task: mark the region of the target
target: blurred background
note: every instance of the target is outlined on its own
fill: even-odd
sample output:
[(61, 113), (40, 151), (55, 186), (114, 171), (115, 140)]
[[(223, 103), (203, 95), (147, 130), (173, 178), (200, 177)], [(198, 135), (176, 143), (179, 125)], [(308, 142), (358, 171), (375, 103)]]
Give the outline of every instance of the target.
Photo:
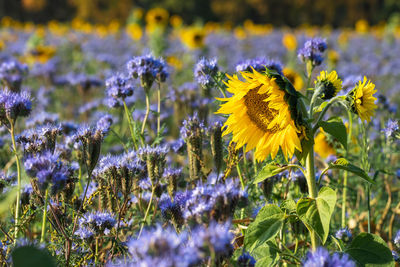
[(107, 23), (117, 20), (121, 23), (125, 23), (132, 15), (132, 10), (141, 10), (145, 11), (155, 7), (161, 7), (167, 10), (171, 14), (180, 16), (186, 24), (209, 21), (232, 23), (232, 25), (242, 24), (247, 18), (256, 23), (267, 23), (276, 26), (287, 26), (294, 27), (302, 25), (329, 25), (335, 27), (348, 27), (352, 26), (361, 19), (372, 25), (376, 25), (389, 20), (398, 20), (398, 14), (400, 10), (400, 1), (396, 0), (274, 0), (143, 0), (19, 0), (0, 0), (0, 17), (7, 16), (22, 22), (46, 23), (51, 20), (68, 21), (77, 18), (93, 23)]

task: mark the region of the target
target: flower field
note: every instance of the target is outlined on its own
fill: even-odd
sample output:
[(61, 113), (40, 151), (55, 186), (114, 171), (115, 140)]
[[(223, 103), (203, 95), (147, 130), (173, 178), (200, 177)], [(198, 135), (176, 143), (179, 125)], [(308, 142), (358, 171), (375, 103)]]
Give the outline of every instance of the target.
[(144, 13), (134, 12), (127, 23), (93, 24), (77, 19), (64, 23), (52, 21), (46, 24), (21, 23), (5, 16), (0, 23), (0, 159), (2, 170), (0, 174), (0, 266), (161, 266), (170, 267), (215, 266), (256, 267), (267, 266), (400, 266), (400, 135), (398, 107), (400, 96), (400, 27), (389, 23), (372, 26), (360, 19), (353, 28), (332, 29), (325, 27), (278, 28), (268, 24), (256, 24), (249, 20), (238, 26), (225, 23), (212, 23), (185, 25), (179, 16), (170, 16), (165, 9), (156, 8)]

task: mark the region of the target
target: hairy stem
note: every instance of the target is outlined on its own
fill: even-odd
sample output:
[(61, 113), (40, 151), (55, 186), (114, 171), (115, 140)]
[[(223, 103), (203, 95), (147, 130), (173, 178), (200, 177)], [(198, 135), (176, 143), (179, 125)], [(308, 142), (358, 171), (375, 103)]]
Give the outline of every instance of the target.
[(138, 235), (138, 237), (139, 239), (142, 232), (144, 225), (145, 224), (151, 207), (155, 191), (155, 187), (156, 186), (152, 185), (152, 190), (151, 195), (148, 206), (146, 210), (144, 218)]
[(15, 220), (14, 241), (14, 246), (15, 244), (18, 236), (19, 226), (19, 219), (20, 207), (21, 187), (21, 171), (20, 160), (18, 155), (16, 143), (15, 139), (14, 124), (15, 123), (11, 122), (10, 132), (12, 141), (13, 148), (15, 155), (16, 162), (17, 168), (17, 194), (16, 199), (15, 216)]
[[(146, 111), (145, 116), (142, 123), (141, 134), (142, 136), (144, 133), (144, 132), (146, 124), (150, 111), (150, 101), (149, 94), (147, 90), (145, 90), (146, 98)], [(142, 139), (143, 143), (145, 142)]]
[(125, 100), (124, 99), (123, 103), (126, 116), (128, 120), (129, 129), (130, 129), (131, 136), (134, 146), (137, 151), (138, 147), (138, 146), (136, 142), (135, 133), (133, 127), (133, 123), (131, 115), (129, 109), (126, 104)]
[(40, 242), (43, 243), (45, 241), (46, 225), (47, 210), (48, 202), (48, 189), (46, 189), (45, 196), (45, 201), (43, 211), (42, 225), (41, 232), (41, 237)]

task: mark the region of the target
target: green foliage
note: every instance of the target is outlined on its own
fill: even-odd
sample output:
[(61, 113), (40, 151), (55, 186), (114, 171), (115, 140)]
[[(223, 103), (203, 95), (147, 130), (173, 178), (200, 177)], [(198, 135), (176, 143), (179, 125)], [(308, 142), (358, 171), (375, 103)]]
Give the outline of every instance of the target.
[(281, 209), (277, 206), (272, 204), (266, 204), (259, 212), (254, 222), (251, 223), (247, 229), (245, 236), (244, 242), (245, 246), (249, 251), (253, 251), (254, 249), (275, 237), (279, 232), (283, 225), (285, 217), (285, 215)]
[(56, 267), (55, 261), (54, 260), (51, 256), (50, 254), (43, 250), (41, 250), (33, 246), (23, 246), (15, 249), (12, 253), (12, 262), (14, 267), (40, 266), (41, 267)]
[(325, 243), (329, 234), (330, 220), (334, 210), (336, 202), (336, 192), (332, 189), (328, 187), (323, 187), (319, 192), (317, 199), (307, 198), (303, 198), (298, 201), (297, 206), (297, 213), (300, 219), (310, 231), (315, 231), (322, 241), (322, 243)]
[(386, 243), (382, 238), (377, 235), (368, 233), (362, 233), (356, 236), (350, 245), (345, 251), (347, 253), (357, 262), (359, 266), (395, 266), (393, 259), (392, 254)]
[(259, 183), (284, 171), (290, 168), (297, 168), (301, 169), (301, 167), (296, 165), (279, 165), (275, 163), (271, 162), (273, 163), (267, 163), (258, 173), (256, 177), (253, 182), (253, 184), (255, 184)]
[(366, 181), (372, 184), (376, 184), (375, 183), (364, 170), (350, 163), (344, 158), (340, 158), (335, 161), (336, 162), (330, 163), (329, 162), (329, 166), (322, 172), (321, 176), (325, 173), (330, 169), (340, 169), (348, 171), (360, 177)]
[(347, 130), (345, 125), (340, 117), (333, 117), (325, 121), (321, 121), (319, 122), (319, 126), (323, 128), (324, 131), (328, 133), (334, 137), (342, 144), (345, 149), (347, 149)]

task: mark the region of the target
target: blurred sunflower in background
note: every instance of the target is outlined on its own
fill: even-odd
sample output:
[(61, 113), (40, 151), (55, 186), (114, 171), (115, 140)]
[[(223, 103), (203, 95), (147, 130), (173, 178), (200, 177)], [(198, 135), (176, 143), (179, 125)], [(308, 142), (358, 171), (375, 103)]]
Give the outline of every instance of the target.
[(231, 97), (217, 99), (225, 102), (216, 113), (223, 114), (230, 114), (224, 125), (223, 135), (233, 134), (232, 141), (237, 143), (236, 149), (243, 147), (246, 143), (246, 152), (255, 148), (255, 159), (262, 162), (269, 154), (274, 159), (280, 148), (286, 158), (290, 158), (296, 150), (302, 151), (300, 136), (302, 131), (297, 126), (291, 115), (291, 109), (293, 109), (285, 100), (287, 96), (287, 92), (281, 89), (276, 82), (276, 78), (258, 72), (253, 69), (253, 72), (240, 72), (245, 81), (240, 80), (237, 75), (227, 75), (229, 79), (227, 83), (227, 91), (234, 95)]
[(147, 25), (158, 26), (166, 26), (168, 23), (169, 18), (169, 14), (168, 11), (162, 8), (153, 8), (148, 11), (145, 18)]
[(353, 90), (349, 93), (352, 110), (354, 113), (358, 114), (361, 119), (370, 123), (372, 115), (373, 117), (378, 106), (374, 102), (378, 99), (374, 95), (377, 91), (374, 84), (370, 81), (369, 82), (365, 76), (363, 81), (359, 81)]
[(204, 47), (204, 43), (206, 35), (206, 31), (202, 28), (196, 27), (190, 27), (185, 29), (184, 29), (181, 34), (181, 39), (185, 46), (192, 50), (194, 49), (198, 49)]
[(289, 80), (297, 91), (301, 91), (303, 88), (304, 84), (302, 76), (293, 69), (289, 68), (284, 68), (283, 71), (284, 76)]
[(316, 135), (314, 142), (315, 142), (314, 149), (314, 150), (318, 155), (324, 159), (328, 158), (329, 156), (337, 154), (333, 144), (329, 138), (328, 138), (326, 133), (324, 132), (322, 128), (320, 128), (320, 132)]
[(127, 35), (133, 40), (137, 41), (141, 39), (143, 34), (143, 32), (141, 26), (136, 23), (132, 23), (132, 24), (127, 25), (125, 30)]
[(336, 96), (338, 92), (342, 89), (342, 81), (339, 79), (336, 71), (332, 71), (329, 73), (326, 71), (321, 71), (320, 74), (315, 82), (316, 90), (321, 90), (321, 92), (320, 97), (325, 100), (330, 99), (335, 96)]
[(282, 39), (282, 43), (288, 51), (295, 51), (297, 47), (297, 40), (295, 35), (290, 33), (288, 33), (284, 35)]

